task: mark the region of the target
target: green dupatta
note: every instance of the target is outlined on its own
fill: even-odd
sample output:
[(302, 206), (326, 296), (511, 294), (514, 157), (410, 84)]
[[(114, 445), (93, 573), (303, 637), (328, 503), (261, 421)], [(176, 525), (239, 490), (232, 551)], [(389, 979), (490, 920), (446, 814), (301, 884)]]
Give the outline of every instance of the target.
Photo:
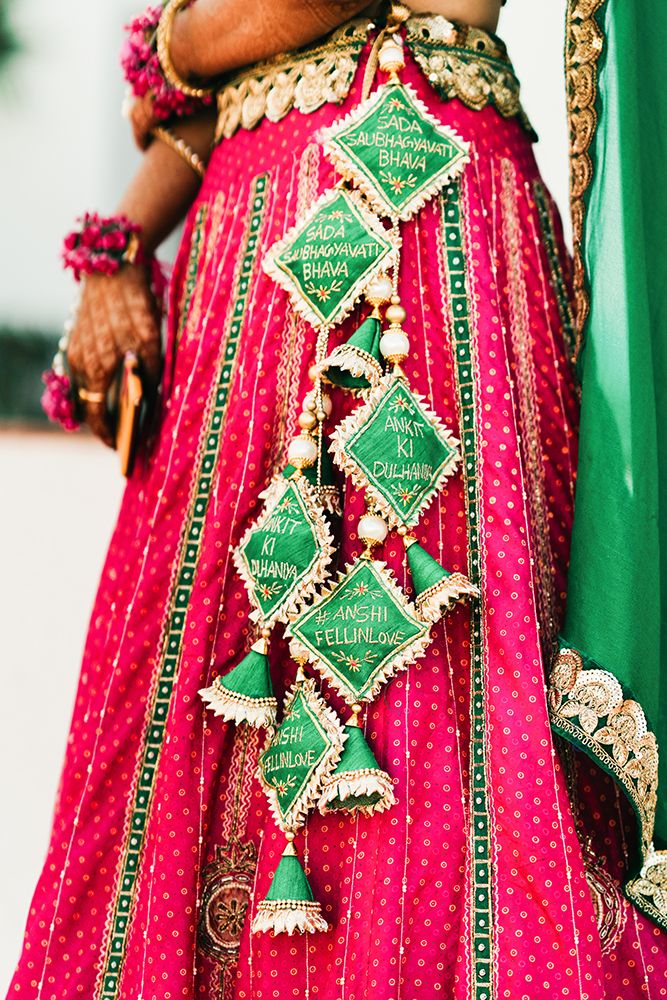
[(568, 603), (561, 650), (550, 676), (551, 720), (556, 731), (585, 751), (613, 777), (631, 801), (638, 819), (638, 849), (625, 891), (636, 906), (667, 930), (667, 233), (667, 88), (664, 53), (667, 36), (667, 2), (658, 0), (569, 0), (566, 47), (572, 166), (572, 201), (575, 247), (575, 279), (580, 340), (577, 362), (582, 388), (580, 454)]

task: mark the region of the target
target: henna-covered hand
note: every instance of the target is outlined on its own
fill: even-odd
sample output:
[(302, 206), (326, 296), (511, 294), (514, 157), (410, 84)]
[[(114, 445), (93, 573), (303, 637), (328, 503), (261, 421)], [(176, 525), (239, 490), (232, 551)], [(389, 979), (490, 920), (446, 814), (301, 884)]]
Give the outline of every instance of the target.
[[(126, 265), (112, 276), (90, 275), (85, 279), (80, 304), (68, 347), (68, 361), (75, 386), (81, 387), (92, 393), (106, 395), (112, 383), (124, 354), (131, 349), (141, 360), (143, 370), (148, 379), (156, 382), (160, 375), (161, 361), (161, 342), (158, 312), (145, 267)], [(114, 443), (106, 405), (102, 402), (82, 402), (85, 420), (94, 433), (112, 448)]]

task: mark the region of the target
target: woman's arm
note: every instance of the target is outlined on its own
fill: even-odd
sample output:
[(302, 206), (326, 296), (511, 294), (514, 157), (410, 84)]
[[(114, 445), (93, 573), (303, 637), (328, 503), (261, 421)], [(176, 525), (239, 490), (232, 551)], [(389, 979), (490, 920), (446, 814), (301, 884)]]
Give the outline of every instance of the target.
[[(149, 378), (158, 380), (161, 364), (161, 348), (159, 324), (146, 267), (139, 265), (125, 265), (113, 276), (89, 275), (84, 281), (80, 304), (69, 343), (68, 360), (75, 384), (94, 392), (107, 393), (125, 351), (132, 350), (139, 355)], [(151, 255), (182, 218), (196, 195), (200, 181), (190, 166), (163, 142), (154, 141), (144, 155), (138, 170), (117, 209), (142, 227), (142, 247)], [(214, 134), (215, 120), (211, 112), (174, 127), (172, 131), (186, 142), (204, 161), (208, 159)], [(85, 409), (86, 421), (94, 433), (109, 445), (113, 444), (104, 404), (87, 403)]]
[(368, 0), (199, 0), (175, 16), (170, 51), (176, 71), (185, 79), (190, 77), (211, 78), (252, 63), (309, 43), (325, 35), (369, 6)]

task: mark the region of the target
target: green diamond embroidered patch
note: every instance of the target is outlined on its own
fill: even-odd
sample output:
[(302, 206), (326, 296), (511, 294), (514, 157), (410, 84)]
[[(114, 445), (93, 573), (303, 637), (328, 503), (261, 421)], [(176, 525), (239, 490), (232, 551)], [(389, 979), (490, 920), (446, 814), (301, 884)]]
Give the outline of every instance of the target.
[(384, 377), (379, 386), (368, 396), (367, 401), (340, 424), (332, 436), (331, 450), (337, 463), (359, 488), (363, 487), (392, 526), (415, 526), (422, 512), (450, 475), (456, 470), (459, 460), (458, 442), (419, 396), (410, 390), (404, 379), (390, 375)]
[(270, 497), (256, 523), (249, 528), (234, 553), (235, 565), (246, 586), (254, 611), (251, 617), (267, 628), (279, 621), (286, 621), (289, 615), (314, 593), (316, 586), (325, 580), (334, 549), (333, 540), (325, 515), (305, 477), (286, 480), (279, 474), (269, 488)]
[(358, 195), (337, 189), (326, 192), (314, 205), (304, 218), (267, 252), (263, 267), (291, 296), (295, 309), (316, 327), (335, 325), (349, 313), (371, 279), (382, 269), (386, 269), (395, 259), (397, 247), (393, 239), (380, 222), (363, 204)]
[(384, 563), (362, 558), (340, 575), (338, 583), (329, 589), (290, 626), (289, 633), (319, 671), (350, 704), (373, 700), (385, 681), (424, 653), (429, 641), (428, 626), (419, 620), (413, 608)]
[(343, 120), (321, 133), (324, 150), (344, 176), (355, 182), (381, 214), (406, 221), (414, 215), (426, 201), (460, 173), (469, 159), (469, 146), (456, 133), (433, 117), (410, 86), (397, 84), (382, 87)]
[(346, 736), (343, 727), (316, 690), (314, 680), (310, 679), (295, 684), (288, 694), (285, 703), (283, 721), (270, 738), (259, 759), (260, 778), (279, 826), (286, 831), (297, 829), (319, 796), (322, 781), (332, 772), (338, 762)]

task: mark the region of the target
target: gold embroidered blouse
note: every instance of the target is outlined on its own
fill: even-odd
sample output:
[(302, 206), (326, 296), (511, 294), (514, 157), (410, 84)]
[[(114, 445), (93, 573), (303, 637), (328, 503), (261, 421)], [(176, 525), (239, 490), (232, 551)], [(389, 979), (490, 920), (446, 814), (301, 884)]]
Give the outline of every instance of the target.
[[(365, 18), (356, 18), (343, 25), (322, 42), (296, 51), (285, 53), (241, 71), (223, 84), (217, 95), (218, 115), (216, 141), (231, 137), (239, 128), (252, 129), (265, 117), (274, 122), (281, 120), (294, 108), (305, 115), (328, 103), (341, 104), (350, 91), (361, 52), (374, 25)], [(443, 100), (457, 98), (470, 108), (478, 110), (490, 104), (505, 118), (518, 116), (524, 126), (534, 135), (520, 103), (520, 86), (503, 42), (495, 36), (481, 30), (454, 24), (440, 16), (415, 16), (407, 21), (406, 41), (418, 65)]]

